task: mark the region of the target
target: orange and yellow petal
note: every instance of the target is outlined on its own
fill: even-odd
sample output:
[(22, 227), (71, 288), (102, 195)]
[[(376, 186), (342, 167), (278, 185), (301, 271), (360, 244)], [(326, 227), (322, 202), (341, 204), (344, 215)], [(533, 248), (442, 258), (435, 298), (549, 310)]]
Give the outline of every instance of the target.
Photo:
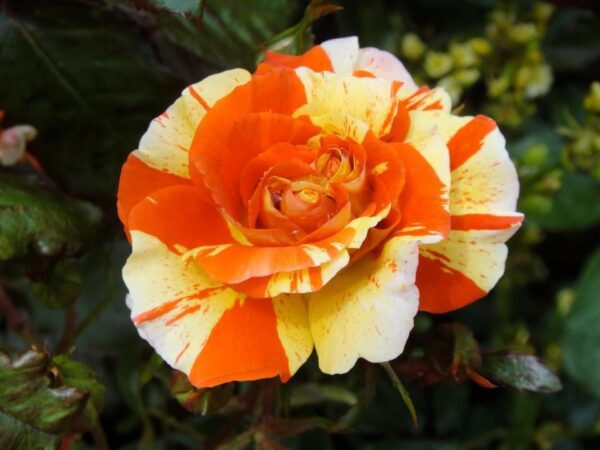
[(267, 50), (265, 53), (264, 63), (271, 66), (292, 68), (305, 67), (315, 71), (332, 71), (333, 69), (329, 54), (321, 46), (317, 45), (312, 48), (303, 54), (298, 56), (278, 53)]
[[(295, 70), (305, 89), (307, 102), (293, 113), (295, 117), (308, 116), (312, 121), (312, 117), (335, 117), (342, 119), (349, 117), (364, 123), (377, 137), (387, 134), (390, 130), (393, 117), (396, 111), (396, 105), (399, 100), (398, 93), (401, 89), (400, 83), (394, 82), (389, 80), (373, 78), (363, 78), (348, 76), (339, 76), (328, 72), (318, 73), (301, 68)], [(323, 123), (318, 124), (323, 127)]]
[(264, 247), (227, 243), (219, 245), (210, 245), (198, 247), (191, 250), (185, 255), (186, 258), (198, 262), (212, 279), (229, 284), (237, 284), (253, 278), (267, 277), (284, 272), (293, 272), (314, 267), (318, 267), (331, 262), (349, 249), (359, 248), (362, 243), (366, 238), (368, 231), (387, 215), (389, 208), (388, 206), (372, 216), (359, 217), (351, 221), (341, 230), (328, 238), (310, 243), (287, 246), (271, 247)]
[(117, 205), (119, 218), (124, 225), (126, 230), (128, 230), (129, 215), (132, 208), (147, 196), (156, 191), (170, 186), (183, 185), (191, 185), (191, 181), (187, 178), (183, 178), (173, 174), (159, 170), (148, 165), (138, 156), (140, 152), (134, 151), (129, 156), (122, 168), (119, 185)]
[(344, 251), (330, 261), (321, 265), (291, 272), (281, 272), (265, 277), (252, 278), (238, 284), (232, 285), (235, 289), (250, 296), (259, 298), (266, 297), (273, 297), (283, 293), (308, 293), (316, 291), (320, 289), (326, 284), (341, 270), (348, 265), (350, 259), (348, 251)]
[(453, 215), (453, 229), (445, 240), (438, 243), (420, 246), (420, 259), (417, 274), (417, 283), (420, 293), (420, 309), (428, 312), (441, 313), (461, 308), (485, 296), (495, 285), (504, 272), (506, 258), (508, 252), (505, 243), (518, 229), (523, 217), (516, 213), (509, 216), (495, 216), (491, 215), (467, 218), (459, 216), (458, 222)]
[[(305, 131), (298, 129), (299, 122), (289, 119), (289, 124), (283, 124), (284, 119), (267, 119), (271, 117), (283, 117), (288, 116), (306, 102), (306, 98), (303, 85), (293, 70), (271, 68), (265, 65), (266, 69), (259, 74), (254, 74), (249, 82), (236, 88), (227, 96), (215, 104), (205, 116), (198, 127), (190, 148), (189, 161), (191, 175), (196, 184), (209, 188), (216, 203), (224, 207), (237, 220), (240, 213), (239, 197), (235, 195), (240, 189), (232, 190), (230, 184), (240, 181), (228, 173), (229, 165), (234, 169), (240, 166), (227, 150), (238, 137), (246, 142), (251, 142), (257, 137), (259, 143), (276, 143), (278, 139), (290, 137), (285, 133), (291, 133), (297, 137)], [(249, 129), (247, 120), (252, 120), (261, 127), (256, 130)], [(227, 183), (226, 187), (221, 185), (224, 179)], [(250, 114), (255, 119), (247, 119)], [(260, 115), (256, 113), (269, 113)]]
[(402, 353), (418, 308), (418, 292), (414, 284), (416, 270), (418, 259), (417, 243), (406, 243), (399, 239), (390, 239), (379, 254), (371, 253), (349, 266), (319, 291), (311, 294), (308, 299), (309, 317), (310, 325), (319, 360), (319, 365), (322, 371), (329, 374), (345, 373), (351, 369), (360, 357), (372, 362), (384, 362), (395, 358)]
[(130, 230), (137, 230), (156, 237), (176, 253), (182, 254), (189, 250), (200, 246), (225, 244), (238, 242), (238, 236), (218, 210), (204, 202), (201, 191), (194, 185), (180, 185), (165, 188), (154, 192), (138, 203), (131, 211), (129, 218), (129, 224)]
[(437, 120), (439, 132), (447, 143), (450, 154), (451, 176), (450, 208), (452, 215), (501, 213), (503, 211), (510, 213), (515, 211), (519, 190), (519, 184), (516, 170), (506, 150), (504, 138), (493, 120), (485, 116), (459, 117), (431, 111), (432, 119)]
[(182, 96), (162, 114), (152, 121), (148, 130), (142, 137), (139, 145), (138, 156), (148, 165), (161, 171), (189, 179), (189, 151), (196, 129), (208, 110), (220, 99), (230, 93), (235, 87), (247, 83), (250, 79), (250, 75), (247, 71), (240, 69), (233, 69), (206, 78), (200, 82), (188, 87), (182, 92)]
[(285, 382), (312, 353), (312, 339), (309, 331), (306, 307), (300, 296), (282, 296), (272, 299), (253, 299), (210, 280), (195, 262), (186, 262), (155, 237), (139, 231), (132, 231), (133, 252), (124, 269), (124, 278), (130, 293), (129, 304), (133, 320), (142, 335), (171, 366), (187, 374), (193, 384), (198, 387), (209, 387), (231, 381), (241, 381), (278, 376)]

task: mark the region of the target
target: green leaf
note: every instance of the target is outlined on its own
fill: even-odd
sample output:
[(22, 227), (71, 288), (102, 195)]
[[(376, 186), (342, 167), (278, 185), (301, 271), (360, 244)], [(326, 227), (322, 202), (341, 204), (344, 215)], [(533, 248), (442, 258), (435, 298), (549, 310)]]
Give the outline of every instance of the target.
[(173, 12), (183, 14), (199, 15), (202, 11), (204, 0), (128, 0), (132, 3), (134, 3), (140, 7), (145, 8), (158, 7)]
[(600, 321), (600, 250), (597, 250), (587, 263), (580, 280), (575, 299), (568, 315), (565, 320), (565, 326), (562, 341), (562, 345), (564, 357), (564, 366), (569, 375), (585, 387), (596, 396), (600, 398), (600, 329), (598, 325)]
[[(195, 77), (201, 78), (205, 73), (192, 61), (185, 65), (178, 60), (167, 65), (164, 60), (176, 54), (160, 32), (146, 33), (141, 25), (120, 9), (77, 1), (61, 0), (42, 2), (35, 0), (6, 0), (0, 7), (0, 95), (7, 124), (20, 122), (34, 125), (39, 131), (38, 137), (28, 149), (38, 157), (46, 172), (68, 193), (95, 198), (104, 198), (113, 205), (120, 168), (129, 152), (134, 150), (152, 118), (164, 111), (176, 98), (187, 83), (182, 77), (193, 71)], [(161, 48), (165, 55), (158, 57), (156, 48)]]
[(203, 60), (221, 68), (242, 67), (253, 70), (259, 55), (272, 37), (288, 27), (295, 17), (301, 3), (290, 0), (206, 0), (200, 26), (197, 21), (190, 20), (184, 17), (166, 13), (158, 14), (157, 20), (160, 27), (172, 41)]
[(47, 279), (43, 281), (36, 281), (32, 283), (32, 290), (37, 300), (48, 307), (58, 309), (67, 307), (74, 303), (81, 291), (82, 285), (82, 277), (78, 261), (72, 258), (64, 258), (53, 264), (49, 271)]
[(522, 391), (529, 391), (534, 392), (547, 393), (559, 391), (562, 387), (561, 383), (558, 377), (552, 372), (536, 357), (531, 355), (512, 353), (494, 353), (485, 355), (484, 354), (482, 372), (495, 382)]
[(42, 184), (34, 177), (0, 174), (0, 261), (27, 254), (31, 250), (44, 255), (55, 255), (61, 253), (69, 255), (77, 252), (93, 232), (100, 218), (100, 211), (91, 204), (69, 198), (47, 185)]
[(89, 394), (89, 399), (86, 403), (81, 420), (80, 428), (83, 430), (91, 428), (97, 422), (99, 415), (104, 403), (105, 389), (101, 382), (97, 378), (91, 369), (84, 364), (70, 359), (64, 355), (54, 356), (52, 360), (53, 365), (57, 368), (60, 380), (66, 385), (71, 386)]
[(51, 378), (53, 374), (50, 370), (51, 359), (47, 353), (33, 348), (12, 360), (5, 354), (0, 352), (0, 448), (12, 449), (57, 448), (59, 443), (57, 436), (68, 431), (79, 430), (81, 425), (80, 418), (87, 406), (90, 390), (79, 388), (84, 386), (78, 383), (71, 384), (53, 383)]

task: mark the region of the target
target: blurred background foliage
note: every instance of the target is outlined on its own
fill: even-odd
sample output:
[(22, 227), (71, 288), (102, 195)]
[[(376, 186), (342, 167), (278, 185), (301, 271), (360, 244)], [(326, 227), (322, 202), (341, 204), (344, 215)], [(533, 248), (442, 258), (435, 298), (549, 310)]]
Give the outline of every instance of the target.
[[(34, 125), (40, 133), (27, 149), (44, 170), (26, 162), (0, 168), (0, 337), (0, 449), (246, 449), (333, 449), (404, 450), (507, 449), (574, 450), (600, 448), (600, 81), (600, 14), (595, 0), (518, 1), (463, 0), (311, 2), (287, 0), (2, 0), (0, 15), (0, 107), (5, 113), (2, 128), (24, 123)], [(485, 300), (445, 316), (419, 315), (405, 355), (385, 368), (400, 377), (414, 401), (419, 425), (414, 427), (404, 402), (383, 367), (362, 363), (344, 377), (320, 375), (313, 357), (288, 385), (273, 381), (231, 384), (205, 391), (194, 390), (181, 374), (173, 373), (137, 334), (129, 319), (120, 272), (129, 250), (115, 214), (115, 196), (120, 167), (152, 119), (163, 111), (185, 86), (221, 69), (241, 66), (252, 70), (266, 47), (295, 54), (324, 39), (358, 34), (362, 45), (384, 48), (400, 56), (419, 82), (446, 87), (461, 114), (487, 113), (502, 126), (521, 180), (520, 208), (528, 219), (513, 241), (505, 277)], [(533, 354), (561, 377), (562, 390), (553, 374)]]

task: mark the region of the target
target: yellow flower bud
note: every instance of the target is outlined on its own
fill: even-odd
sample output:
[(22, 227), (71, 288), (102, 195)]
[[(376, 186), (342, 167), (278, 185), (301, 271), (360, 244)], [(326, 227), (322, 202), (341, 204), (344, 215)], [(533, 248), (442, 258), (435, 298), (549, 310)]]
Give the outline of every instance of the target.
[(454, 77), (459, 84), (464, 87), (467, 87), (472, 85), (480, 78), (481, 74), (478, 69), (473, 68), (471, 69), (466, 69), (458, 71), (454, 73)]
[(409, 60), (418, 60), (422, 56), (426, 49), (426, 46), (416, 33), (409, 33), (404, 36), (402, 40), (401, 47), (402, 54)]
[(452, 69), (453, 65), (453, 61), (450, 55), (443, 53), (439, 52), (429, 51), (426, 56), (424, 66), (425, 71), (430, 77), (435, 78), (439, 78), (448, 73)]
[(600, 81), (594, 81), (590, 87), (590, 91), (586, 97), (584, 101), (584, 108), (588, 111), (598, 113), (600, 113)]
[(474, 38), (467, 41), (468, 45), (472, 48), (475, 53), (480, 56), (484, 56), (489, 55), (492, 51), (492, 47), (488, 40), (481, 38)]
[(516, 43), (524, 44), (538, 37), (538, 31), (535, 25), (531, 23), (520, 23), (514, 25), (511, 29), (509, 33), (509, 39)]
[(450, 47), (450, 53), (456, 67), (462, 67), (460, 68), (469, 67), (475, 65), (478, 61), (477, 55), (470, 45), (464, 44), (453, 43)]
[(525, 98), (535, 98), (546, 94), (549, 90), (553, 81), (553, 77), (551, 69), (547, 64), (540, 64), (538, 65), (528, 65), (520, 67), (517, 72), (515, 82), (516, 86), (522, 89)]

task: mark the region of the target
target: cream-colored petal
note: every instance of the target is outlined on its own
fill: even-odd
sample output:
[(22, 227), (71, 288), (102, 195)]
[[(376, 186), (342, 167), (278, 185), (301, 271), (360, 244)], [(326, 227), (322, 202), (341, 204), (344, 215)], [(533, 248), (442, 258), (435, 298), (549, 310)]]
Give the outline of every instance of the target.
[(227, 309), (231, 308), (240, 294), (230, 289), (220, 289), (220, 285), (209, 280), (199, 267), (194, 262), (186, 263), (177, 255), (169, 251), (166, 245), (154, 237), (139, 231), (131, 231), (133, 252), (123, 270), (123, 277), (129, 290), (131, 315), (141, 334), (155, 349), (168, 364), (188, 375), (196, 358), (203, 347), (213, 328)]
[(250, 73), (241, 69), (234, 69), (210, 76), (199, 82), (186, 88), (182, 93), (181, 97), (162, 114), (151, 122), (149, 129), (142, 137), (139, 145), (138, 156), (148, 165), (156, 169), (182, 177), (189, 178), (188, 157), (188, 151), (194, 136), (197, 127), (207, 110), (218, 100), (229, 93), (236, 87), (249, 81), (251, 77)]
[(360, 49), (358, 59), (355, 70), (363, 70), (373, 73), (375, 76), (387, 79), (400, 81), (410, 89), (416, 90), (417, 86), (412, 77), (401, 61), (389, 52), (370, 47)]
[(355, 35), (351, 37), (340, 38), (324, 41), (320, 45), (327, 54), (331, 62), (334, 72), (340, 75), (351, 75), (353, 72), (358, 61), (359, 49), (358, 39)]
[(392, 81), (379, 78), (365, 78), (341, 76), (328, 72), (317, 73), (305, 68), (300, 68), (295, 71), (304, 85), (307, 98), (307, 103), (294, 112), (295, 117), (306, 115), (310, 118), (329, 115), (350, 116), (367, 124), (370, 129), (378, 136), (384, 135), (389, 132), (399, 96), (402, 88)]
[(367, 255), (341, 272), (321, 290), (308, 296), (310, 325), (319, 359), (319, 365), (322, 371), (329, 374), (345, 373), (353, 367), (359, 356), (373, 362), (384, 362), (395, 358), (401, 354), (413, 324), (413, 319), (418, 309), (418, 291), (414, 285), (418, 256), (417, 243), (403, 243), (398, 239), (391, 239), (384, 247), (380, 255)]
[[(484, 293), (489, 292), (496, 284), (504, 272), (506, 259), (508, 251), (505, 242), (520, 228), (520, 221), (504, 229), (496, 230), (452, 230), (446, 239), (435, 244), (420, 246), (420, 256), (439, 261), (449, 272), (458, 272), (459, 276), (468, 278)], [(443, 295), (444, 286), (438, 284), (439, 292)], [(429, 282), (436, 284), (434, 279)]]
[(282, 345), (286, 353), (288, 361), (290, 375), (293, 375), (308, 358), (312, 352), (313, 348), (313, 341), (308, 319), (308, 310), (306, 304), (301, 295), (280, 295), (272, 299), (274, 309), (277, 319), (277, 331)]
[[(227, 381), (254, 379), (260, 371), (262, 364), (272, 365), (270, 376), (278, 374), (286, 378), (294, 374), (310, 355), (313, 346), (305, 303), (300, 295), (282, 295), (272, 299), (249, 300), (242, 294), (208, 279), (200, 267), (192, 261), (187, 263), (156, 238), (139, 231), (131, 231), (133, 251), (122, 273), (129, 291), (127, 304), (131, 311), (131, 315), (141, 337), (147, 340), (168, 364), (195, 379), (212, 385)], [(270, 363), (269, 348), (253, 348), (256, 358), (242, 358), (234, 352), (250, 337), (246, 334), (236, 334), (236, 328), (230, 329), (227, 336), (212, 334), (217, 327), (222, 326), (224, 315), (233, 308), (254, 308), (260, 306), (260, 301), (272, 303), (272, 307), (262, 308), (258, 314), (271, 313), (273, 330), (260, 330), (262, 334), (274, 336), (275, 346), (281, 354), (274, 354)], [(209, 355), (202, 352), (210, 338), (219, 342), (229, 343), (231, 348), (224, 349), (224, 354), (213, 362), (214, 352)], [(200, 365), (210, 372), (207, 379), (197, 370)], [(244, 366), (244, 361), (248, 361), (249, 367)]]
[[(450, 210), (453, 215), (472, 214), (491, 214), (493, 210), (498, 215), (508, 214), (515, 211), (519, 192), (519, 184), (516, 170), (507, 152), (504, 137), (496, 126), (482, 138), (470, 144), (476, 149), (470, 157), (452, 170), (451, 175)], [(437, 111), (419, 113), (425, 121), (426, 117), (436, 124), (437, 130), (446, 143), (451, 142), (454, 136), (464, 128), (470, 126), (474, 118), (470, 116), (460, 117)], [(451, 152), (451, 166), (453, 157)]]

